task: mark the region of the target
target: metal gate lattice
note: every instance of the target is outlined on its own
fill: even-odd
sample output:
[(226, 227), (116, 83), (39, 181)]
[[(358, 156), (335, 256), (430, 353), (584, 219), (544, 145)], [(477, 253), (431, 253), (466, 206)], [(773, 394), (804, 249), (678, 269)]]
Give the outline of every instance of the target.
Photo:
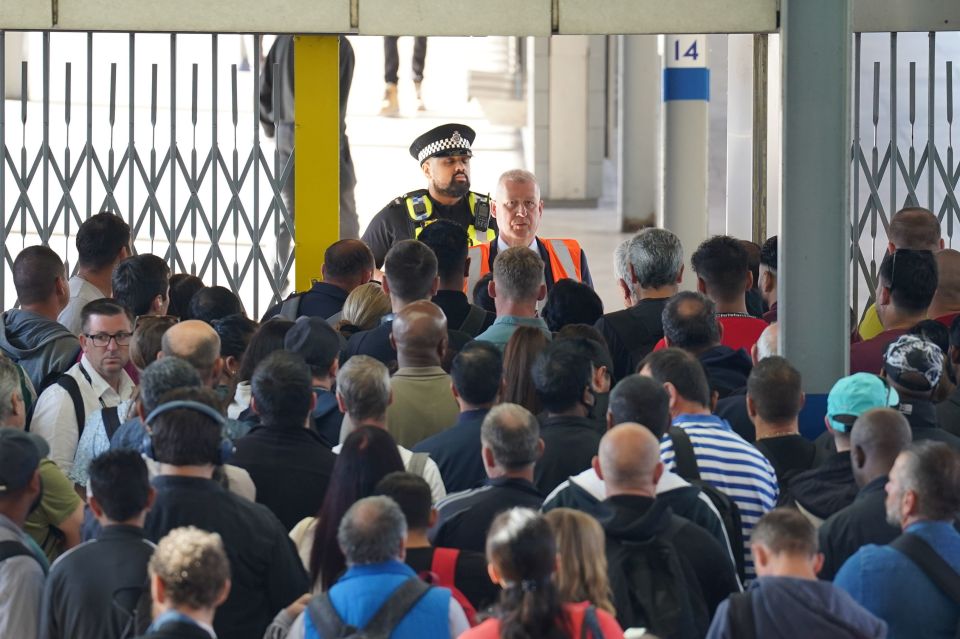
[[(92, 214), (106, 210), (123, 216), (131, 228), (135, 251), (157, 253), (169, 263), (173, 272), (195, 273), (208, 284), (225, 285), (239, 295), (255, 318), (279, 298), (291, 274), (293, 255), (279, 257), (273, 248), (283, 226), (294, 236), (294, 226), (281, 193), (292, 173), (293, 155), (283, 161), (274, 144), (262, 140), (258, 119), (261, 39), (253, 36), (252, 73), (243, 72), (244, 60), (227, 63), (221, 53), (221, 42), (235, 43), (244, 36), (64, 33), (10, 34), (0, 31), (0, 87), (7, 89), (8, 37), (40, 44), (41, 71), (37, 82), (35, 64), (20, 60), (20, 96), (14, 100), (0, 100), (0, 140), (3, 144), (0, 177), (0, 230), (4, 246), (0, 272), (5, 308), (11, 307), (15, 297), (9, 270), (20, 248), (37, 242), (52, 246), (72, 268), (75, 229)], [(73, 112), (85, 107), (85, 128), (78, 134)], [(78, 44), (85, 50), (85, 65), (75, 60)], [(75, 84), (85, 87), (85, 98), (75, 100)], [(187, 92), (190, 107), (184, 110), (177, 98)], [(126, 102), (122, 101), (124, 71), (126, 76)], [(247, 54), (241, 39), (238, 53)], [(230, 86), (219, 83), (226, 74)]]
[[(854, 34), (853, 125), (851, 200), (850, 220), (853, 240), (852, 263), (852, 304), (858, 314), (874, 301), (879, 262), (886, 250), (890, 218), (899, 208), (921, 206), (934, 212), (940, 220), (946, 245), (952, 247), (956, 226), (960, 221), (958, 198), (960, 167), (955, 158), (953, 140), (954, 104), (954, 57), (960, 56), (960, 34), (931, 32), (925, 33)], [(918, 58), (926, 58), (926, 73), (918, 75)], [(926, 105), (918, 104), (918, 95), (926, 94)], [(864, 144), (863, 135), (872, 135), (872, 143)], [(864, 88), (871, 93), (871, 98), (863, 99)]]

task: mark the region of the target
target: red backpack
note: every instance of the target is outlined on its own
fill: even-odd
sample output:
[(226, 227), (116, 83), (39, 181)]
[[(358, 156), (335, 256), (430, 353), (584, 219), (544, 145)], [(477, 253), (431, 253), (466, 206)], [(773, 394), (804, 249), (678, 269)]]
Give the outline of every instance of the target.
[(455, 578), (456, 564), (460, 553), (459, 549), (441, 548), (434, 548), (430, 570), (421, 572), (419, 577), (428, 583), (449, 589), (453, 597), (461, 606), (471, 627), (477, 626), (476, 609), (463, 593), (455, 585)]

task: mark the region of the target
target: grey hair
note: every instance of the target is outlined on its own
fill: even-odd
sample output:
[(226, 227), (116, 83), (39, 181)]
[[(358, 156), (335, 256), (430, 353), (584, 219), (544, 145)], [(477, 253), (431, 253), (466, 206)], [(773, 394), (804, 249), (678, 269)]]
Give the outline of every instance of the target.
[(544, 283), (544, 265), (543, 261), (538, 253), (526, 247), (513, 247), (498, 253), (494, 260), (493, 269), (493, 277), (495, 284), (496, 296), (513, 301), (523, 301), (536, 300), (541, 287)]
[(483, 420), (481, 428), (481, 442), (490, 449), (497, 464), (509, 470), (519, 469), (535, 462), (539, 454), (540, 427), (536, 417), (525, 408), (519, 405), (510, 403), (502, 403), (492, 408)]
[(540, 188), (535, 175), (531, 172), (523, 169), (512, 169), (503, 173), (499, 178), (497, 184), (497, 189), (496, 193), (497, 200), (501, 200), (501, 195), (504, 191), (504, 185), (506, 182), (525, 183), (533, 183), (536, 187), (537, 199), (540, 200)]
[(198, 371), (190, 363), (183, 359), (171, 356), (165, 356), (149, 364), (141, 373), (139, 390), (140, 394), (140, 400), (145, 412), (150, 412), (160, 404), (160, 399), (167, 393), (173, 390), (185, 387), (198, 388), (203, 385)]
[(769, 357), (779, 355), (778, 334), (778, 330), (777, 323), (775, 322), (765, 328), (758, 339), (756, 344), (757, 348), (757, 357), (758, 361), (765, 359)]
[(683, 266), (683, 249), (679, 239), (675, 234), (665, 229), (655, 228), (644, 228), (630, 240), (627, 250), (629, 263), (633, 268), (639, 286), (645, 288), (657, 288), (675, 283)]
[(5, 425), (12, 412), (11, 398), (15, 395), (23, 399), (23, 395), (20, 383), (20, 376), (15, 363), (5, 355), (0, 354), (0, 425)]
[(621, 242), (616, 248), (614, 254), (614, 262), (613, 262), (615, 278), (619, 280), (623, 280), (628, 286), (632, 288), (632, 280), (629, 270), (629, 246), (634, 238), (628, 238)]
[(375, 564), (398, 558), (402, 552), (407, 532), (407, 525), (405, 517), (401, 509), (392, 498), (384, 496), (372, 496), (357, 501), (347, 510), (338, 527), (337, 540), (348, 566)]
[(391, 389), (389, 372), (385, 365), (370, 356), (354, 355), (338, 370), (336, 393), (342, 398), (352, 422), (357, 425), (368, 419), (377, 419), (384, 415), (389, 404)]

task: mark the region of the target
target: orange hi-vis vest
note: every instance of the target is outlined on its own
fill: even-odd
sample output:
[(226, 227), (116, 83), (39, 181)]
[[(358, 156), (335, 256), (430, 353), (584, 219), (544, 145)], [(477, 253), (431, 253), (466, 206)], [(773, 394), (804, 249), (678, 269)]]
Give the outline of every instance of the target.
[[(578, 242), (572, 239), (556, 239), (538, 238), (545, 248), (548, 254), (552, 278), (551, 285), (562, 279), (574, 279), (579, 282), (583, 282), (581, 259), (582, 250)], [(469, 272), (464, 291), (468, 296), (472, 296), (473, 288), (480, 279), (490, 271), (490, 243), (483, 243), (470, 247), (469, 254), (471, 259)]]

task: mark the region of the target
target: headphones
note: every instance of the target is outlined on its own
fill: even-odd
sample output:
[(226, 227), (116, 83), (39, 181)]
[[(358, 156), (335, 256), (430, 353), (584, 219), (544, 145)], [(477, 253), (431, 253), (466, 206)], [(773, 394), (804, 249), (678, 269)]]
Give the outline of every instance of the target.
[[(160, 404), (147, 415), (144, 423), (148, 426), (160, 415), (170, 411), (183, 409), (198, 412), (210, 418), (223, 430), (226, 425), (226, 420), (223, 415), (209, 405), (196, 401), (178, 400)], [(233, 443), (230, 439), (222, 438), (219, 445), (216, 458), (212, 463), (218, 466), (226, 464), (235, 450)], [(147, 431), (144, 436), (141, 446), (140, 452), (150, 459), (156, 460), (151, 434)]]

